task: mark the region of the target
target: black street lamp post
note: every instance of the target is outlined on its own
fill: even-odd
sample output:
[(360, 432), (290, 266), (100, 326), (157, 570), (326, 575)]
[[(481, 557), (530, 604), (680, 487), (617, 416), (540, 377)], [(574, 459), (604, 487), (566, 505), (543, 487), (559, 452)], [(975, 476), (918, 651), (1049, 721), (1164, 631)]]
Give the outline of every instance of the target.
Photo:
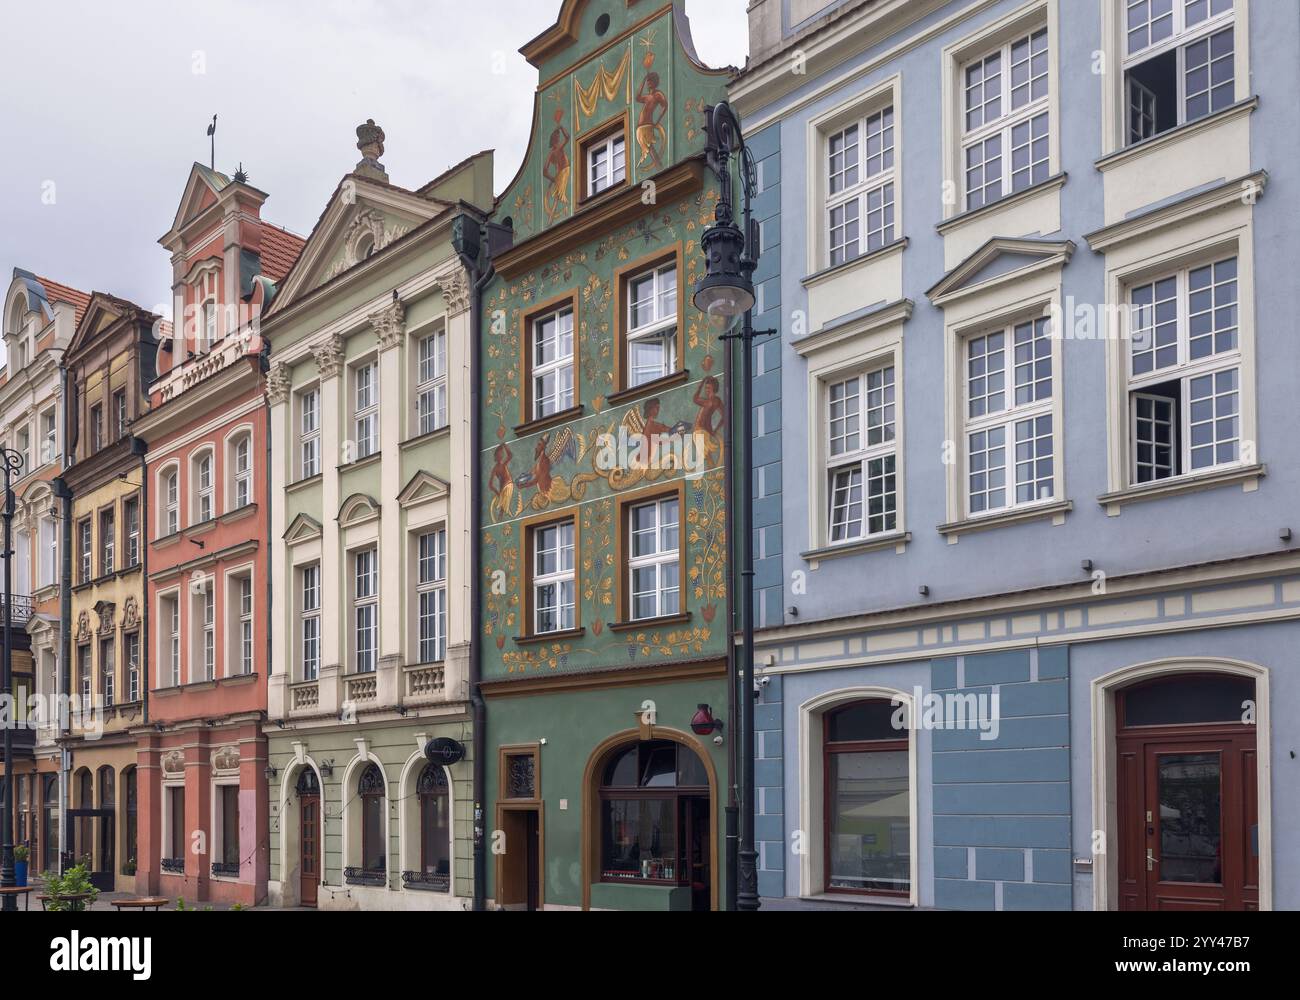
[[(12, 700), (12, 652), (11, 639), (12, 617), (12, 519), (14, 515), (15, 498), (12, 486), (13, 480), (20, 475), (24, 465), (22, 453), (6, 448), (0, 448), (0, 469), (3, 473), (5, 493), (3, 513), (4, 527), (4, 620), (2, 682), (4, 700), (9, 709), (3, 735), (5, 774), (2, 815), (3, 833), (2, 855), (0, 859), (0, 888), (15, 888), (16, 881), (13, 836), (13, 791), (14, 787), (13, 748), (13, 729), (19, 722)], [(2, 910), (11, 912), (17, 910), (17, 899), (11, 893), (3, 897)]]
[[(708, 161), (721, 183), (714, 223), (700, 239), (708, 267), (705, 276), (697, 283), (694, 300), (697, 307), (712, 316), (732, 320), (743, 316), (740, 332), (726, 337), (740, 341), (743, 349), (741, 383), (738, 395), (742, 413), (740, 444), (742, 455), (742, 519), (745, 538), (738, 548), (742, 554), (742, 588), (740, 625), (743, 636), (743, 652), (736, 680), (738, 688), (736, 703), (741, 713), (741, 821), (736, 900), (739, 911), (759, 910), (755, 840), (754, 741), (755, 697), (753, 614), (754, 594), (752, 403), (753, 344), (756, 338), (770, 335), (775, 331), (754, 331), (753, 310), (756, 302), (753, 278), (762, 249), (751, 211), (758, 181), (754, 158), (745, 143), (738, 118), (728, 103), (722, 102), (708, 110)], [(739, 159), (739, 177), (743, 200), (742, 227), (736, 223), (733, 199), (732, 156)]]

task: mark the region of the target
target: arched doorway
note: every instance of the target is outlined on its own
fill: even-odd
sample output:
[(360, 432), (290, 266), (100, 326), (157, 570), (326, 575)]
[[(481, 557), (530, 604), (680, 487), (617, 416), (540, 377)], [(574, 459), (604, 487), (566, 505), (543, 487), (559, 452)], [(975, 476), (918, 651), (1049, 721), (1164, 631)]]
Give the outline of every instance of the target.
[(299, 805), (299, 899), (302, 906), (312, 907), (317, 905), (322, 862), (321, 789), (316, 772), (310, 767), (304, 767), (300, 772), (295, 790)]
[(1137, 681), (1115, 691), (1114, 706), (1118, 908), (1122, 910), (1252, 910), (1260, 908), (1260, 878), (1257, 717), (1257, 684), (1252, 676), (1219, 672), (1167, 673)]
[(116, 863), (116, 842), (115, 803), (116, 789), (115, 772), (111, 766), (105, 765), (98, 770), (99, 798), (99, 816), (97, 820), (97, 836), (98, 844), (96, 873), (110, 883), (114, 882), (117, 868)]
[(587, 770), (588, 806), (583, 823), (586, 841), (584, 901), (590, 906), (592, 884), (651, 887), (672, 895), (671, 909), (711, 910), (717, 907), (717, 840), (716, 781), (711, 763), (685, 735), (655, 729), (655, 739), (626, 738), (610, 741), (593, 755)]

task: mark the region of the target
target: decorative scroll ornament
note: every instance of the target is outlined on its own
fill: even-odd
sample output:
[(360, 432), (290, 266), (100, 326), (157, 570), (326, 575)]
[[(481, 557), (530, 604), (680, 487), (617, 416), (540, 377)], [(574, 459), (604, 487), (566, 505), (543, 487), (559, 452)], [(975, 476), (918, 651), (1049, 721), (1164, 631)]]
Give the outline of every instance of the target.
[(212, 753), (211, 763), (213, 771), (226, 772), (237, 771), (240, 765), (240, 753), (237, 746), (225, 746)]
[(271, 406), (281, 405), (288, 400), (292, 388), (290, 374), (287, 366), (281, 362), (273, 365), (268, 373), (266, 381), (266, 391), (268, 400)]
[(79, 642), (83, 642), (87, 641), (91, 638), (91, 634), (89, 613), (84, 610), (79, 613), (77, 621), (77, 630), (76, 634)]
[(124, 608), (122, 618), (122, 628), (129, 631), (137, 626), (140, 622), (139, 603), (135, 596), (128, 596), (124, 604)]
[(470, 291), (469, 282), (464, 272), (458, 270), (449, 275), (441, 284), (442, 292), (449, 316), (459, 316), (470, 308)]
[(345, 347), (342, 336), (335, 335), (323, 344), (313, 349), (312, 353), (316, 361), (321, 379), (327, 379), (337, 377), (341, 372), (344, 359)]
[(98, 631), (102, 634), (110, 633), (114, 631), (116, 627), (115, 617), (116, 605), (111, 603), (103, 602), (96, 607), (96, 611), (99, 618), (99, 626)]
[(377, 337), (378, 348), (381, 353), (399, 346), (406, 333), (406, 314), (405, 305), (396, 298), (390, 305), (370, 316), (369, 321)]

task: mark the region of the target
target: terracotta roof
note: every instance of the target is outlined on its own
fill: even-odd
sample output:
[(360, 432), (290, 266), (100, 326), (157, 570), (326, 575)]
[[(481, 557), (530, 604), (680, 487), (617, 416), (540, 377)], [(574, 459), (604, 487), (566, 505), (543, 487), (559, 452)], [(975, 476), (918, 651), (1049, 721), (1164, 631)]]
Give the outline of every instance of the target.
[(88, 307), (91, 298), (89, 294), (40, 276), (36, 277), (45, 290), (47, 301), (52, 305), (56, 302), (62, 302), (73, 305), (75, 310), (74, 325), (79, 325)]
[(263, 221), (262, 227), (261, 262), (261, 274), (275, 282), (279, 282), (287, 276), (300, 255), (306, 243), (304, 239), (272, 224)]

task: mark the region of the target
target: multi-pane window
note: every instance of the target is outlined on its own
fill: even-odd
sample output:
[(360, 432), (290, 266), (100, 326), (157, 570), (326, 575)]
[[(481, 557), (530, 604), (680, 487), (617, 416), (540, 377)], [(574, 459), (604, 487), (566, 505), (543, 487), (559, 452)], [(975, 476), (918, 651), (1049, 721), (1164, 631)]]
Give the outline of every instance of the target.
[(354, 581), (353, 599), (354, 605), (354, 645), (356, 673), (373, 673), (377, 668), (378, 632), (378, 594), (377, 549), (371, 548), (357, 551), (353, 557)]
[(123, 501), (124, 540), (124, 566), (129, 569), (138, 566), (140, 562), (140, 501), (133, 497)]
[(894, 108), (890, 106), (875, 112), (829, 136), (826, 143), (827, 170), (828, 264), (834, 267), (895, 242), (895, 129)]
[(180, 600), (174, 595), (162, 599), (163, 643), (163, 654), (165, 658), (163, 682), (172, 687), (180, 687), (181, 681)]
[(202, 524), (214, 518), (214, 498), (213, 459), (211, 453), (207, 452), (197, 458), (194, 464), (195, 486), (195, 509), (196, 523)]
[(446, 530), (441, 529), (421, 535), (418, 540), (418, 600), (419, 662), (424, 663), (439, 663), (446, 659), (447, 625), (446, 555)]
[(210, 301), (203, 305), (203, 328), (202, 335), (203, 339), (199, 349), (203, 352), (207, 352), (217, 340), (218, 318), (218, 310), (216, 302)]
[(576, 626), (575, 526), (572, 520), (535, 529), (532, 534), (534, 632), (539, 635), (573, 630)]
[(249, 675), (253, 673), (254, 657), (253, 610), (253, 590), (251, 577), (243, 577), (238, 580), (239, 642), (239, 670), (242, 675)]
[(895, 368), (889, 365), (826, 384), (827, 479), (829, 495), (828, 533), (831, 544), (849, 542), (897, 530), (897, 425)]
[(251, 437), (245, 435), (236, 442), (234, 449), (234, 509), (241, 509), (252, 502)]
[(179, 529), (179, 473), (175, 468), (164, 473), (162, 484), (163, 504), (163, 518), (162, 533), (164, 537), (177, 533)]
[(588, 196), (597, 195), (624, 182), (626, 178), (626, 153), (624, 136), (620, 133), (589, 147), (587, 151), (588, 189)]
[(51, 409), (42, 413), (40, 420), (42, 440), (42, 452), (41, 459), (42, 465), (51, 462), (59, 453), (59, 449), (57, 437), (57, 414), (55, 409)]
[(1237, 257), (1225, 257), (1129, 288), (1129, 370), (1131, 473), (1135, 485), (1239, 463), (1242, 457), (1240, 381), (1241, 375), (1238, 267)]
[(321, 584), (319, 563), (303, 567), (300, 573), (301, 596), (300, 603), (303, 681), (314, 681), (319, 675), (321, 648)]
[(970, 211), (1043, 181), (1050, 177), (1050, 57), (1046, 27), (1015, 39), (966, 65), (962, 73), (963, 103), (963, 130), (962, 147), (965, 208)]
[(200, 637), (201, 646), (200, 651), (202, 670), (201, 680), (212, 681), (215, 677), (215, 592), (212, 582), (208, 581), (199, 595), (199, 615), (202, 629)]
[(372, 362), (354, 369), (354, 427), (357, 461), (375, 454), (379, 448), (378, 364)]
[(676, 354), (678, 315), (678, 276), (676, 262), (653, 269), (630, 279), (627, 284), (627, 388), (634, 388), (666, 377), (675, 371), (677, 362)]
[(628, 538), (629, 608), (634, 622), (674, 616), (681, 612), (680, 547), (680, 504), (676, 496), (629, 508)]
[(440, 329), (419, 342), (417, 366), (417, 406), (420, 435), (429, 434), (448, 425), (447, 343), (445, 330)]
[(124, 388), (113, 393), (114, 432), (116, 440), (126, 436), (128, 419), (127, 410), (127, 396)]
[(83, 711), (92, 706), (92, 693), (93, 687), (91, 673), (91, 647), (87, 645), (79, 645), (77, 651), (77, 669), (78, 683)]
[(570, 307), (534, 321), (531, 341), (531, 364), (533, 419), (539, 419), (569, 410), (574, 406), (574, 313)]
[(140, 635), (137, 631), (125, 635), (125, 645), (127, 672), (128, 701), (132, 703), (138, 702), (141, 696), (140, 685)]
[(101, 576), (111, 575), (115, 570), (116, 541), (115, 522), (115, 513), (111, 507), (100, 512), (99, 517), (100, 569)]
[(1055, 496), (1056, 440), (1053, 409), (1054, 381), (1051, 320), (1039, 318), (968, 339), (964, 342), (967, 503), (969, 515), (975, 516), (1050, 500)]
[(100, 647), (100, 669), (101, 677), (99, 693), (103, 707), (112, 707), (115, 703), (115, 646), (112, 638), (101, 640)]
[(97, 452), (104, 447), (104, 413), (102, 405), (97, 404), (91, 407), (89, 420), (90, 424), (90, 440), (92, 453)]
[(299, 399), (300, 427), (299, 439), (300, 447), (300, 475), (302, 479), (312, 478), (321, 473), (320, 404), (320, 390), (313, 389), (302, 394)]
[(1133, 144), (1221, 110), (1234, 103), (1236, 66), (1234, 0), (1118, 0), (1125, 14), (1125, 141)]
[(80, 566), (79, 582), (84, 584), (90, 581), (93, 576), (92, 537), (92, 521), (87, 518), (80, 522), (78, 529), (78, 550)]

